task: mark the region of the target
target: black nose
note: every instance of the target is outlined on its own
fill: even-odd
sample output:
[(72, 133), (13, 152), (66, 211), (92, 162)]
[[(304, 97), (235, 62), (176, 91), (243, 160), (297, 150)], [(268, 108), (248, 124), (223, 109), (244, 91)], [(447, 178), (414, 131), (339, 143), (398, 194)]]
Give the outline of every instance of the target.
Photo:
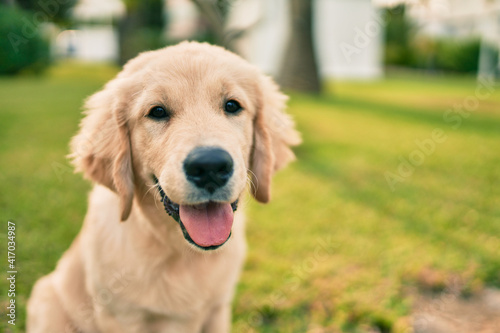
[(214, 193), (215, 190), (225, 185), (233, 172), (233, 161), (229, 153), (222, 149), (210, 147), (198, 147), (191, 151), (186, 158), (183, 166), (187, 179), (198, 187), (206, 189), (210, 193)]

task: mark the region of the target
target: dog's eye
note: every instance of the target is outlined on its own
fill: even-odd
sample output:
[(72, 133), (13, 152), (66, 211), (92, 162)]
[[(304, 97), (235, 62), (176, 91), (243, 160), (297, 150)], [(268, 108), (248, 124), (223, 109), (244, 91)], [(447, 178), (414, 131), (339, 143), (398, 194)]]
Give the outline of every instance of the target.
[(165, 109), (164, 108), (159, 106), (155, 106), (149, 111), (148, 116), (148, 117), (159, 120), (168, 118), (169, 116)]
[(226, 112), (231, 113), (236, 113), (242, 109), (241, 105), (236, 101), (234, 100), (230, 100), (226, 102), (224, 108)]

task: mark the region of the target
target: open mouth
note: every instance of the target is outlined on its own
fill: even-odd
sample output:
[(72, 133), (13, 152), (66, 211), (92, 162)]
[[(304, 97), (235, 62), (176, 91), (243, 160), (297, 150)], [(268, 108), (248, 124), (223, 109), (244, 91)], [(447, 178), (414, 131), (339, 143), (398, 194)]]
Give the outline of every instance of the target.
[(157, 178), (153, 176), (155, 182), (162, 199), (165, 210), (173, 219), (179, 223), (185, 239), (192, 244), (201, 249), (206, 250), (213, 250), (218, 248), (225, 244), (231, 235), (231, 230), (234, 217), (234, 211), (236, 211), (238, 200), (232, 203), (225, 203), (209, 201), (204, 203), (193, 205), (180, 205), (170, 200), (161, 187)]

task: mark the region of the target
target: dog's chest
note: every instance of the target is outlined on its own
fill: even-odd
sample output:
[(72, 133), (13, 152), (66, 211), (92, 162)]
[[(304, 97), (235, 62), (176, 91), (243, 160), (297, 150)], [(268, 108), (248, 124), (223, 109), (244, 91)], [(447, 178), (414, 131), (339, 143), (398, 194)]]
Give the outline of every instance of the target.
[(114, 312), (129, 313), (134, 312), (143, 314), (144, 318), (157, 318), (161, 317), (168, 318), (189, 319), (195, 317), (203, 317), (208, 310), (225, 301), (230, 299), (238, 274), (233, 265), (240, 265), (226, 257), (220, 259), (215, 256), (209, 257), (200, 256), (199, 258), (179, 259), (174, 261), (164, 262), (145, 261), (135, 266), (124, 265), (117, 269), (121, 270), (121, 280), (107, 279), (100, 280), (106, 285), (100, 287), (110, 290), (117, 289), (116, 285), (121, 285), (108, 305)]

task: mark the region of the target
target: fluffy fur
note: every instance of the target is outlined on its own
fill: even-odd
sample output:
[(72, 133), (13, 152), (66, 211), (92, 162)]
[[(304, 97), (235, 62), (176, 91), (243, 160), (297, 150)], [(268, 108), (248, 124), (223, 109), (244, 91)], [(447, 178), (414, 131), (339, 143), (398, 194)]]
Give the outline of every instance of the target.
[[(152, 179), (154, 174), (170, 199), (180, 204), (190, 204), (205, 200), (187, 180), (182, 169), (182, 162), (192, 149), (199, 146), (216, 146), (225, 149), (234, 159), (234, 173), (220, 196), (213, 199), (231, 202), (243, 196), (249, 182), (252, 194), (260, 203), (269, 201), (272, 174), (295, 158), (289, 146), (298, 144), (300, 140), (292, 121), (284, 112), (286, 98), (271, 79), (239, 57), (219, 47), (196, 43), (183, 43), (175, 46), (144, 53), (127, 63), (122, 71), (100, 91), (89, 98), (85, 105), (86, 112), (79, 132), (73, 139), (71, 157), (76, 169), (95, 184), (89, 198), (88, 210), (82, 229), (53, 272), (39, 280), (33, 288), (28, 307), (28, 332), (106, 332), (192, 332), (221, 333), (230, 331), (230, 306), (245, 252), (243, 204), (236, 213), (231, 237), (227, 243), (215, 251), (202, 251), (189, 244), (183, 237), (179, 225), (165, 213)], [(150, 109), (158, 104), (170, 111), (169, 121), (155, 121), (147, 116)], [(227, 115), (222, 104), (228, 99), (237, 99), (244, 109), (237, 115)]]

